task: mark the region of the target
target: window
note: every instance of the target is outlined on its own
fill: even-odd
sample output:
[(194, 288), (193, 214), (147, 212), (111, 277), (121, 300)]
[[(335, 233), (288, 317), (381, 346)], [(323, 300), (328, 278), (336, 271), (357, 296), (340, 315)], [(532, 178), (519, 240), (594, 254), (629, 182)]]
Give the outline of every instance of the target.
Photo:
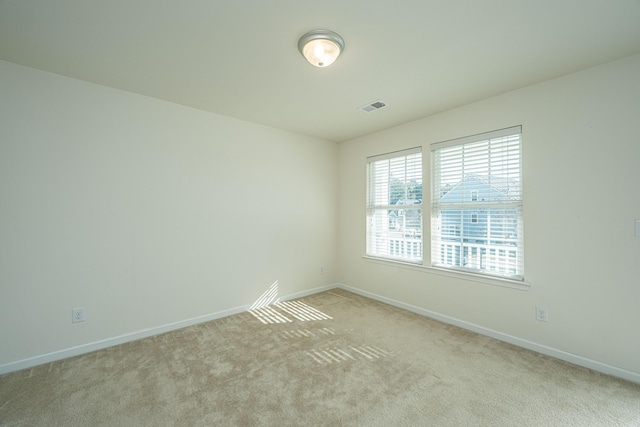
[(523, 237), (521, 159), (521, 126), (439, 143), (431, 145), (432, 156), (431, 203), (431, 266), (462, 270), (523, 280)]
[(422, 263), (423, 255), (422, 232), (422, 156), (421, 147), (367, 158), (367, 209), (366, 254), (370, 256), (418, 263)]

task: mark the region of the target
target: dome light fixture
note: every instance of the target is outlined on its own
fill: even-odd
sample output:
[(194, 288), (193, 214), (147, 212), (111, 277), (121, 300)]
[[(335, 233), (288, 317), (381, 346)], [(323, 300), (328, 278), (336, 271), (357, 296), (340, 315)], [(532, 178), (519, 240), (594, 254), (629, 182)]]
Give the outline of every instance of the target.
[(308, 62), (317, 67), (325, 67), (331, 65), (338, 57), (344, 49), (345, 44), (341, 36), (334, 32), (329, 30), (312, 30), (305, 34), (299, 39), (298, 48), (302, 55), (306, 58)]

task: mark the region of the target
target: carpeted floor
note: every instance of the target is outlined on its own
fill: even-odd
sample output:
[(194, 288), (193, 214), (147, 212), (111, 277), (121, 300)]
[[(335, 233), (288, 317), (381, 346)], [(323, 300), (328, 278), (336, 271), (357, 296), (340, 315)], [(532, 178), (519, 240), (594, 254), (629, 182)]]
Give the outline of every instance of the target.
[(337, 289), (274, 305), (199, 325), (0, 377), (0, 425), (6, 426), (482, 426), (640, 426), (640, 386), (584, 369)]

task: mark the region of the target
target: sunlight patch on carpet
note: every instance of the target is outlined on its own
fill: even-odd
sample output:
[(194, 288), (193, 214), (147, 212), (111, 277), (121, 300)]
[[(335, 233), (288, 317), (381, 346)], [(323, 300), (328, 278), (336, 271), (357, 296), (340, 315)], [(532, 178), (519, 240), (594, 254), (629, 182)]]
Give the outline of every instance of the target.
[(371, 360), (378, 359), (382, 357), (387, 357), (392, 355), (392, 353), (373, 346), (363, 346), (361, 347), (351, 347), (352, 350), (367, 358)]
[(250, 313), (264, 324), (285, 323), (292, 322), (290, 316), (300, 321), (333, 320), (332, 317), (309, 305), (299, 301), (287, 301), (259, 307), (249, 310)]
[(316, 335), (314, 333), (310, 331), (305, 329), (306, 330), (295, 330), (282, 332), (281, 335), (282, 337), (288, 339), (295, 338), (312, 337)]
[(264, 324), (285, 323), (292, 322), (292, 320), (287, 317), (276, 310), (271, 307), (273, 306), (267, 306), (248, 311)]
[(302, 302), (298, 301), (285, 301), (287, 302), (276, 303), (275, 306), (276, 306), (294, 317), (298, 320), (302, 321), (323, 320), (331, 320), (332, 317)]
[(341, 349), (336, 348), (332, 349), (328, 348), (324, 350), (312, 350), (305, 353), (315, 360), (318, 364), (327, 364), (345, 361), (346, 360), (356, 360), (353, 356)]
[(285, 331), (280, 334), (280, 336), (286, 339), (303, 338), (315, 337), (317, 332), (318, 335), (335, 335), (335, 330), (331, 328), (319, 328), (316, 333), (314, 333), (307, 329), (301, 330), (297, 330)]
[(379, 359), (388, 357), (393, 355), (393, 353), (373, 346), (361, 346), (357, 347), (351, 346), (347, 349), (334, 348), (318, 349), (314, 349), (306, 352), (306, 354), (319, 364), (325, 364), (338, 363), (350, 360), (355, 360), (359, 359), (373, 361)]

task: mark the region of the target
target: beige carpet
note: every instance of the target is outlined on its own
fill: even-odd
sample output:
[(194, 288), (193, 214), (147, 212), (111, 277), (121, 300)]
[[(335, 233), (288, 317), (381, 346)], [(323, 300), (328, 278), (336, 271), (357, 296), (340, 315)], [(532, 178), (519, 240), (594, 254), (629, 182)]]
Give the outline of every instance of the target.
[(177, 331), (0, 377), (0, 426), (302, 426), (640, 426), (640, 387), (448, 325), (341, 290), (332, 290), (290, 302), (278, 304)]

